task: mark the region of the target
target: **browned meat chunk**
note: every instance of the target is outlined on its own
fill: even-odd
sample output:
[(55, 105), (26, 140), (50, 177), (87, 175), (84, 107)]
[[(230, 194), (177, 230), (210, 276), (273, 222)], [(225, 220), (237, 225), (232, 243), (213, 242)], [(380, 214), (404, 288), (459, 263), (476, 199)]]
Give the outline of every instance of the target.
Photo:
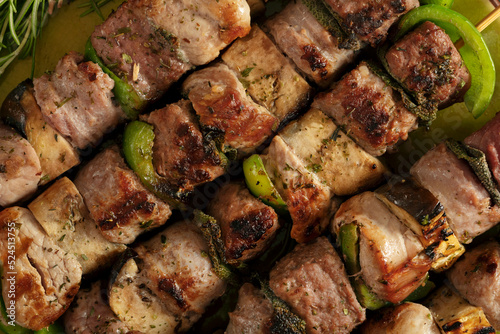
[(121, 243), (131, 243), (140, 234), (150, 229), (164, 224), (171, 214), (169, 206), (146, 189), (134, 173), (126, 164), (121, 156), (117, 147), (111, 147), (102, 152), (81, 169), (75, 180), (75, 184), (82, 195), (92, 217), (99, 227), (105, 238), (112, 242)]
[(221, 0), (217, 1), (205, 0), (184, 0), (180, 1), (166, 0), (131, 0), (132, 7), (141, 12), (152, 21), (153, 25), (169, 33), (176, 41), (186, 60), (196, 66), (205, 64), (216, 58), (221, 50), (235, 39), (246, 35), (250, 29), (250, 10), (246, 0)]
[(305, 242), (310, 241), (322, 234), (328, 224), (331, 213), (333, 197), (331, 189), (326, 185), (313, 173), (309, 171), (301, 160), (283, 140), (279, 135), (274, 137), (268, 150), (267, 154), (262, 156), (263, 161), (267, 172), (280, 195), (285, 202), (293, 222), (291, 233), (292, 238), (299, 242)]
[(105, 239), (98, 226), (91, 217), (82, 197), (74, 184), (65, 177), (58, 180), (28, 205), (30, 210), (49, 236), (54, 240), (58, 246), (66, 252), (76, 256), (82, 267), (83, 275), (94, 273), (98, 270), (108, 268), (127, 247), (122, 244), (113, 243)]
[(21, 137), (16, 131), (9, 127), (0, 123), (0, 205), (5, 207), (26, 198), (34, 193), (38, 186), (42, 173), (39, 159), (35, 151), (28, 141)]
[(331, 119), (319, 110), (313, 108), (297, 120), (292, 122), (279, 132), (280, 137), (289, 145), (297, 156), (304, 161), (307, 169), (314, 172), (324, 183), (332, 189), (333, 193), (339, 196), (352, 195), (361, 191), (375, 186), (383, 180), (387, 170), (380, 160), (367, 153), (338, 128)]
[(99, 56), (108, 67), (121, 78), (133, 86), (138, 93), (147, 100), (157, 99), (176, 81), (187, 71), (192, 67), (187, 60), (179, 46), (178, 37), (163, 29), (159, 28), (153, 24), (143, 11), (137, 9), (132, 2), (125, 2), (103, 23), (96, 28), (91, 38), (92, 44)]
[(441, 334), (439, 328), (435, 322), (429, 309), (422, 305), (409, 302), (392, 307), (384, 309), (370, 319), (361, 326), (361, 334), (398, 334), (402, 333), (409, 334)]
[(69, 140), (72, 145), (78, 148), (83, 149), (90, 145), (93, 146), (97, 145), (105, 133), (109, 132), (125, 119), (125, 113), (112, 101), (114, 82), (97, 64), (90, 62), (83, 62), (83, 56), (74, 52), (70, 52), (59, 61), (54, 72), (42, 76), (33, 80), (35, 92), (35, 97), (47, 122)]
[(432, 261), (424, 252), (424, 248), (419, 239), (408, 227), (404, 225), (390, 209), (371, 192), (366, 192), (351, 198), (342, 204), (336, 214), (332, 224), (332, 230), (335, 235), (339, 235), (340, 228), (347, 224), (356, 224), (359, 235), (359, 262), (361, 269), (358, 274), (377, 297), (395, 303), (401, 302), (423, 282), (431, 266)]
[(174, 190), (191, 191), (197, 185), (211, 181), (224, 174), (224, 162), (214, 144), (206, 141), (201, 132), (190, 103), (184, 100), (152, 112), (148, 115), (142, 116), (141, 119), (153, 125), (155, 136), (153, 150), (153, 160), (157, 173), (167, 179)]
[(65, 313), (64, 320), (66, 334), (92, 334), (96, 333), (105, 334), (141, 334), (137, 331), (132, 331), (123, 324), (114, 314), (103, 297), (103, 291), (105, 294), (105, 287), (103, 282), (99, 281), (92, 284), (89, 289), (81, 289), (76, 296), (71, 308)]
[(469, 136), (465, 139), (465, 143), (484, 152), (490, 169), (497, 183), (500, 184), (500, 147), (500, 112), (494, 118), (480, 129)]
[(339, 48), (337, 39), (320, 24), (305, 5), (300, 1), (293, 1), (288, 4), (285, 9), (265, 23), (275, 42), (286, 55), (292, 59), (298, 68), (317, 84), (322, 87), (328, 86), (339, 74), (346, 66), (354, 60), (355, 52), (352, 50)]
[(492, 206), (490, 196), (466, 161), (458, 159), (452, 152), (448, 150), (445, 144), (441, 144), (427, 153), (412, 167), (410, 172), (421, 185), (435, 195), (444, 207), (451, 227), (460, 242), (465, 243), (470, 243), (472, 239), (500, 222), (500, 209), (496, 206)]
[(254, 25), (250, 33), (245, 37), (234, 42), (221, 57), (224, 63), (238, 74), (238, 79), (242, 82), (248, 93), (255, 101), (266, 108), (282, 122), (286, 121), (293, 117), (308, 103), (312, 90), (306, 80), (299, 75), (290, 61), (281, 52), (271, 40), (258, 26)]
[(500, 328), (500, 243), (493, 241), (482, 244), (471, 250), (467, 251), (460, 261), (456, 263), (454, 267), (447, 272), (447, 277), (459, 293), (472, 304), (482, 308), (490, 323), (496, 328)]
[(458, 100), (469, 87), (470, 75), (459, 53), (448, 35), (443, 29), (428, 21), (422, 24), (413, 31), (405, 35), (388, 50), (385, 56), (389, 72), (397, 80), (416, 97), (418, 104), (426, 106), (430, 108), (435, 107), (443, 108)]
[(215, 218), (221, 227), (223, 241), (225, 248), (225, 254), (228, 261), (246, 261), (254, 258), (259, 255), (274, 238), (279, 226), (278, 217), (274, 210), (252, 195), (250, 193), (245, 185), (241, 183), (231, 183), (222, 187), (207, 209), (207, 213)]
[(360, 40), (365, 41), (375, 46), (385, 40), (388, 31), (392, 24), (396, 22), (398, 18), (410, 10), (419, 6), (419, 0), (364, 0), (360, 1), (342, 0), (324, 0), (331, 8), (338, 19), (343, 29), (350, 33), (355, 34)]
[(15, 318), (15, 322), (24, 327), (34, 330), (39, 330), (49, 325), (61, 316), (69, 306), (79, 289), (82, 273), (81, 267), (73, 254), (69, 254), (57, 246), (27, 209), (16, 207), (11, 207), (0, 212), (0, 258), (3, 269), (2, 280), (2, 296), (9, 313)]
[[(148, 241), (134, 248), (138, 255), (136, 263), (136, 270), (123, 271), (118, 276), (110, 295), (110, 305), (117, 316), (129, 327), (145, 333), (160, 333), (165, 334), (185, 332), (200, 318), (211, 301), (223, 294), (227, 283), (218, 277), (214, 271), (210, 258), (206, 255), (208, 251), (208, 246), (199, 229), (192, 222), (184, 221), (172, 225)], [(155, 311), (161, 309), (161, 314)], [(155, 323), (155, 327), (149, 326)]]
[(240, 157), (251, 153), (270, 136), (279, 124), (279, 120), (265, 108), (255, 103), (247, 94), (242, 84), (234, 73), (225, 64), (218, 64), (196, 72), (187, 78), (183, 85), (183, 89), (191, 101), (196, 112), (200, 119), (201, 124), (211, 130), (224, 132), (225, 145), (238, 150)]
[(319, 109), (334, 119), (338, 126), (344, 126), (347, 133), (351, 135), (355, 141), (369, 153), (375, 156), (381, 155), (392, 148), (401, 140), (406, 140), (409, 132), (417, 128), (417, 117), (406, 109), (399, 93), (392, 89), (378, 76), (374, 73), (366, 63), (362, 62), (358, 67), (347, 74), (328, 91), (317, 95), (312, 105), (315, 108)]
[(230, 320), (227, 328), (225, 332), (227, 334), (240, 334), (244, 333), (249, 334), (265, 334), (269, 333), (269, 326), (271, 322), (271, 317), (274, 311), (271, 302), (266, 298), (262, 292), (249, 283), (246, 283), (239, 289), (238, 300), (235, 310), (229, 314)]
[(308, 244), (301, 244), (277, 263), (270, 273), (270, 280), (269, 284), (274, 293), (290, 305), (292, 311), (300, 316), (306, 323), (307, 333), (349, 333), (359, 324), (365, 320), (365, 311), (358, 302), (353, 291), (341, 260), (328, 240), (323, 236)]

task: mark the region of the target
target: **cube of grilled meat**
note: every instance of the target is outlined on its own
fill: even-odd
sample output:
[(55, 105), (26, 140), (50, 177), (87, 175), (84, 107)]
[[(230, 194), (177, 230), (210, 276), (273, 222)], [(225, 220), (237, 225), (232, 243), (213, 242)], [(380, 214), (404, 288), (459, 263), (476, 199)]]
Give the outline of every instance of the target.
[(95, 333), (106, 334), (140, 334), (141, 332), (131, 330), (122, 322), (117, 318), (110, 308), (105, 299), (106, 291), (106, 287), (103, 281), (93, 282), (90, 288), (80, 290), (76, 296), (71, 308), (65, 313), (64, 318), (65, 330), (66, 334), (91, 334)]
[(443, 29), (431, 22), (426, 21), (411, 32), (407, 34), (389, 48), (385, 56), (388, 69), (392, 76), (397, 80), (410, 92), (416, 97), (418, 104), (433, 108), (443, 108), (460, 99), (468, 88), (470, 80), (470, 74), (461, 57), (450, 38)]
[(214, 199), (210, 203), (207, 209), (207, 213), (216, 219), (221, 228), (223, 243), (224, 241), (226, 259), (230, 262), (237, 261), (246, 261), (254, 258), (258, 256), (274, 238), (279, 227), (278, 217), (275, 211), (269, 206), (265, 204), (251, 194), (244, 184), (234, 182), (223, 186), (219, 191)]
[(28, 141), (20, 136), (15, 130), (1, 123), (0, 124), (0, 205), (5, 207), (27, 198), (35, 192), (38, 186), (42, 173), (39, 159), (35, 151)]
[(369, 153), (375, 156), (379, 156), (392, 149), (401, 140), (406, 140), (409, 132), (417, 128), (417, 116), (407, 110), (399, 92), (397, 92), (389, 86), (374, 72), (367, 63), (361, 62), (355, 69), (348, 73), (338, 82), (334, 83), (331, 90), (319, 94), (315, 97), (312, 107), (320, 110), (334, 119), (337, 125), (345, 127), (345, 131), (362, 147)]
[(203, 136), (189, 101), (184, 100), (152, 112), (150, 114), (141, 116), (141, 120), (153, 124), (155, 136), (153, 150), (153, 163), (158, 174), (168, 180), (174, 190), (187, 191), (193, 190), (196, 185), (211, 181), (224, 174), (224, 168), (225, 162), (213, 143)]
[(215, 274), (210, 258), (206, 255), (208, 251), (208, 246), (199, 229), (192, 222), (184, 221), (172, 225), (148, 241), (135, 247), (137, 258), (129, 260), (117, 276), (110, 290), (110, 305), (113, 311), (128, 327), (146, 333), (175, 333), (187, 331), (201, 316), (212, 300), (222, 295), (225, 290), (226, 283)]
[(79, 289), (82, 273), (81, 267), (73, 254), (69, 254), (57, 246), (53, 240), (48, 236), (27, 208), (11, 207), (0, 212), (0, 257), (3, 270), (2, 277), (2, 292), (3, 300), (10, 314), (14, 314), (15, 322), (22, 326), (34, 330), (39, 330), (49, 325), (61, 316), (69, 306)]
[(447, 277), (458, 292), (473, 305), (481, 307), (489, 321), (495, 328), (500, 329), (500, 244), (495, 241), (489, 241), (478, 246), (471, 250), (467, 251), (460, 261), (455, 264), (447, 273)]
[(439, 334), (441, 333), (429, 309), (421, 304), (406, 302), (406, 303), (383, 309), (373, 316), (361, 326), (361, 334), (398, 334), (402, 333), (411, 334)]
[(465, 251), (465, 249), (456, 236), (450, 227), (443, 207), (439, 201), (431, 192), (415, 183), (412, 179), (403, 179), (397, 180), (396, 178), (391, 180), (385, 185), (377, 189), (375, 193), (376, 197), (384, 203), (399, 219), (404, 224), (417, 236), (425, 249), (426, 254), (432, 259), (432, 269), (435, 271), (442, 271), (450, 268)]
[(122, 244), (115, 244), (105, 239), (96, 223), (91, 217), (82, 197), (75, 186), (67, 177), (58, 180), (28, 205), (30, 210), (49, 236), (54, 240), (59, 247), (69, 254), (75, 254), (82, 267), (83, 274), (89, 274), (110, 266), (127, 247)]
[(395, 303), (401, 302), (423, 282), (431, 266), (432, 260), (424, 253), (424, 248), (416, 235), (393, 214), (390, 209), (371, 192), (365, 192), (349, 199), (341, 205), (335, 216), (331, 226), (334, 234), (338, 235), (341, 227), (346, 224), (357, 224), (359, 236), (359, 262), (361, 269), (359, 273), (364, 282), (378, 298)]
[(354, 35), (361, 40), (369, 43), (374, 47), (385, 40), (388, 31), (392, 24), (396, 22), (401, 16), (410, 10), (419, 6), (419, 0), (367, 0), (357, 1), (343, 0), (324, 0), (330, 6), (334, 14), (339, 21), (342, 28), (347, 32)]
[(498, 147), (500, 144), (500, 112), (496, 116), (480, 129), (469, 136), (463, 141), (470, 146), (480, 150), (485, 154), (488, 164), (493, 176), (498, 184), (500, 184), (500, 150)]
[(54, 72), (42, 76), (33, 80), (36, 99), (47, 122), (69, 140), (72, 145), (80, 149), (97, 145), (105, 133), (109, 132), (125, 119), (125, 115), (119, 106), (114, 103), (112, 90), (115, 82), (95, 63), (83, 61), (83, 56), (74, 52), (70, 52), (59, 61)]
[(192, 67), (179, 47), (178, 37), (165, 30), (154, 25), (144, 12), (137, 9), (134, 2), (125, 2), (100, 25), (96, 27), (91, 37), (92, 45), (106, 66), (135, 89), (145, 100), (155, 100), (162, 96), (167, 89)]
[(451, 227), (460, 242), (465, 243), (470, 243), (472, 239), (497, 224), (500, 220), (500, 207), (492, 205), (490, 196), (466, 161), (459, 159), (442, 143), (427, 153), (413, 165), (410, 172), (418, 182), (436, 196), (444, 207)]
[(80, 170), (75, 180), (75, 184), (82, 196), (93, 218), (99, 227), (101, 232), (108, 241), (119, 243), (132, 243), (138, 235), (150, 229), (164, 224), (171, 214), (169, 206), (146, 189), (135, 174), (126, 164), (119, 152), (118, 147), (113, 146), (100, 153)]
[(343, 49), (339, 48), (337, 39), (321, 25), (302, 1), (291, 2), (278, 14), (265, 22), (265, 26), (269, 31), (278, 47), (289, 57), (293, 60), (297, 67), (313, 81), (321, 87), (326, 88), (339, 74), (348, 64), (354, 61), (355, 55), (355, 51), (348, 49)]
[(279, 120), (264, 107), (257, 104), (246, 94), (245, 89), (232, 70), (222, 63), (195, 72), (184, 81), (183, 90), (188, 97), (200, 119), (200, 123), (210, 131), (224, 133), (224, 145), (238, 150), (239, 156), (244, 156), (255, 151), (264, 141), (270, 137), (279, 124)]
[(266, 154), (261, 156), (268, 175), (286, 204), (293, 222), (291, 233), (292, 238), (299, 242), (305, 242), (310, 241), (322, 234), (328, 224), (332, 208), (338, 200), (333, 198), (332, 190), (326, 185), (313, 173), (306, 168), (304, 163), (283, 140), (278, 134), (273, 139)]
[(307, 333), (350, 333), (352, 329), (365, 320), (365, 311), (358, 302), (349, 282), (343, 263), (326, 237), (321, 237), (308, 244), (301, 244), (296, 246), (293, 251), (280, 260), (271, 271), (269, 285), (275, 294), (290, 305), (292, 311), (301, 317), (306, 323)]
[(216, 58), (221, 50), (237, 38), (245, 36), (250, 30), (250, 10), (246, 0), (221, 0), (217, 1), (205, 0), (190, 0), (176, 1), (170, 0), (166, 1), (160, 0), (132, 0), (132, 7), (144, 12), (145, 17), (150, 18), (154, 25), (169, 33), (171, 37), (175, 40), (187, 61), (196, 66), (205, 64)]
[(275, 45), (259, 27), (254, 25), (249, 35), (234, 42), (222, 56), (222, 60), (234, 71), (238, 74), (238, 79), (242, 82), (248, 93), (255, 101), (265, 107), (282, 122), (291, 118), (301, 110), (308, 102), (312, 89), (309, 85), (295, 70), (288, 59), (281, 53)]
[(313, 172), (332, 189), (333, 193), (340, 196), (351, 195), (374, 186), (381, 182), (387, 170), (380, 160), (368, 154), (339, 129), (331, 119), (319, 110), (313, 108), (297, 120), (292, 122), (279, 132), (280, 137), (290, 146), (295, 154), (304, 161), (307, 169)]
[(39, 159), (42, 172), (42, 176), (38, 184), (43, 185), (51, 181), (71, 168), (80, 163), (79, 153), (62, 135), (47, 123), (35, 98), (33, 85), (31, 80), (25, 80), (9, 93), (2, 105), (0, 111), (0, 118), (8, 125), (13, 127), (26, 138), (33, 148)]
[(481, 308), (470, 304), (452, 289), (447, 286), (443, 286), (433, 293), (426, 301), (426, 304), (440, 328), (442, 333), (451, 334), (473, 333), (478, 334), (495, 334), (496, 332), (489, 322)]
[(274, 310), (271, 303), (260, 290), (249, 283), (245, 283), (240, 289), (238, 295), (238, 301), (235, 310), (229, 313), (229, 323), (225, 332), (227, 334), (240, 334), (244, 333), (253, 334), (265, 334), (269, 333), (269, 327)]

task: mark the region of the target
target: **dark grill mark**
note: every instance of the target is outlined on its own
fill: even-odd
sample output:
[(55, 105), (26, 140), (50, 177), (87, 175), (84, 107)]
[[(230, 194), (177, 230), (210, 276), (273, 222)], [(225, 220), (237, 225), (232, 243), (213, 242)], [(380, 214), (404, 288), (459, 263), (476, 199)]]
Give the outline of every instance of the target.
[(173, 279), (165, 278), (161, 278), (158, 283), (158, 289), (167, 293), (171, 296), (172, 296), (176, 303), (181, 309), (186, 310), (188, 305), (187, 304), (184, 298), (182, 290), (178, 287), (176, 283)]
[(444, 327), (442, 327), (445, 332), (450, 332), (458, 329), (462, 327), (462, 323), (459, 321), (456, 322), (451, 324), (452, 325), (448, 325), (446, 324), (442, 326)]
[[(320, 53), (314, 45), (306, 45), (302, 48), (304, 53), (301, 57), (301, 59), (305, 60), (309, 63), (310, 67), (313, 72), (323, 69), (327, 66), (327, 61)], [(328, 74), (328, 70), (323, 70), (319, 72), (324, 79)]]
[[(125, 194), (129, 197), (110, 206), (103, 214), (103, 217), (97, 221), (102, 231), (111, 230), (118, 226), (126, 226), (131, 222), (131, 218), (135, 215), (152, 215), (155, 209), (155, 203), (148, 201), (148, 195), (146, 191), (142, 191), (131, 194)], [(122, 178), (120, 181), (120, 189), (124, 189), (127, 190), (129, 184)]]

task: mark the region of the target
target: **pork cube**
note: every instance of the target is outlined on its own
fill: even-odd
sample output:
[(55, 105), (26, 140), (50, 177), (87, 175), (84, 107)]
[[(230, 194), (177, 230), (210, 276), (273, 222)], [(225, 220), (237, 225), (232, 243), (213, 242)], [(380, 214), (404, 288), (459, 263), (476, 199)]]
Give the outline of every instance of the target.
[(207, 213), (216, 219), (221, 228), (222, 236), (225, 248), (225, 256), (228, 261), (246, 261), (254, 258), (261, 254), (265, 249), (273, 240), (279, 228), (278, 217), (275, 211), (269, 206), (265, 204), (251, 194), (244, 184), (234, 182), (223, 186), (219, 191), (215, 198), (211, 201), (207, 209)]
[(234, 42), (222, 56), (222, 60), (234, 71), (238, 74), (238, 78), (243, 84), (247, 91), (254, 100), (265, 107), (282, 122), (287, 120), (299, 112), (309, 99), (312, 89), (309, 85), (295, 70), (289, 60), (285, 58), (275, 45), (258, 26), (254, 25), (249, 35)]
[(365, 320), (365, 311), (358, 302), (345, 271), (343, 263), (326, 237), (321, 237), (308, 244), (301, 244), (296, 246), (293, 251), (280, 260), (271, 271), (269, 285), (273, 292), (290, 306), (293, 312), (300, 316), (306, 323), (306, 329), (308, 333), (349, 333), (359, 324)]
[(38, 155), (28, 141), (20, 136), (14, 129), (0, 123), (0, 206), (8, 206), (21, 200), (25, 199), (31, 195), (37, 190), (40, 179), (42, 175), (42, 171)]
[(339, 76), (340, 72), (349, 64), (354, 61), (356, 51), (339, 47), (337, 38), (324, 28), (321, 24), (302, 1), (297, 1), (288, 3), (285, 9), (265, 22), (265, 26), (269, 31), (278, 47), (289, 57), (293, 60), (296, 66), (311, 80), (321, 87), (325, 88), (335, 79)]
[(33, 80), (36, 100), (40, 107), (46, 121), (67, 139), (74, 146), (82, 150), (90, 146), (96, 146), (105, 134), (113, 130), (117, 125), (125, 120), (125, 114), (113, 100), (113, 93), (114, 81), (95, 63), (83, 61), (83, 56), (74, 52), (70, 52), (59, 61), (54, 72), (42, 76)]
[(324, 0), (330, 7), (337, 18), (342, 28), (347, 32), (354, 35), (361, 40), (369, 43), (374, 47), (384, 41), (387, 35), (389, 29), (400, 17), (410, 10), (419, 6), (419, 0), (362, 0), (358, 1), (344, 0)]
[(92, 217), (96, 222), (105, 238), (112, 242), (127, 244), (133, 242), (137, 236), (152, 228), (163, 225), (172, 214), (169, 206), (146, 189), (138, 178), (121, 157), (118, 147), (113, 146), (100, 153), (79, 171), (74, 183), (84, 199)]
[(264, 107), (257, 104), (246, 93), (245, 89), (234, 72), (222, 63), (195, 72), (184, 81), (183, 90), (188, 97), (200, 119), (200, 123), (210, 131), (224, 133), (224, 145), (237, 150), (240, 157), (253, 153), (263, 142), (271, 136), (279, 124), (279, 120)]
[(374, 72), (366, 62), (361, 62), (355, 69), (348, 73), (338, 82), (334, 83), (331, 90), (318, 94), (315, 98), (312, 105), (334, 119), (337, 126), (343, 126), (353, 139), (370, 154), (377, 156), (384, 154), (388, 150), (392, 150), (400, 140), (406, 140), (409, 132), (417, 128), (417, 116), (408, 110), (399, 92), (390, 87), (385, 81)]
[(156, 110), (147, 115), (140, 116), (142, 120), (153, 125), (155, 137), (153, 148), (153, 162), (157, 173), (168, 181), (173, 191), (190, 192), (197, 185), (211, 181), (224, 174), (225, 161), (217, 149), (213, 141), (209, 141), (202, 133), (191, 105), (189, 101), (183, 100), (177, 103), (169, 105), (162, 109)]
[(470, 76), (469, 72), (448, 34), (441, 28), (432, 22), (426, 21), (411, 32), (407, 34), (390, 47), (385, 56), (387, 67), (392, 76), (415, 96), (418, 104), (423, 106), (427, 109), (439, 107), (441, 109), (460, 99), (469, 86)]

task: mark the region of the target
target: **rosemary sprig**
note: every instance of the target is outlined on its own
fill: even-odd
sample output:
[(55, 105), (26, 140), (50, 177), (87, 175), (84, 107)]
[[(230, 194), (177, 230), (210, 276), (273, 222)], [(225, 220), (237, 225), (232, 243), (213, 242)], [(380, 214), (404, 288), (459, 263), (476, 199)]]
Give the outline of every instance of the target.
[(104, 21), (105, 19), (100, 9), (102, 7), (112, 1), (113, 0), (91, 0), (89, 1), (84, 3), (78, 6), (78, 8), (89, 8), (81, 14), (80, 17), (83, 17), (93, 12), (94, 12)]
[[(17, 58), (23, 59), (30, 55), (34, 56), (37, 39), (53, 8), (56, 0), (0, 0), (0, 22), (2, 22), (0, 28), (0, 77), (7, 67)], [(33, 56), (31, 76), (33, 78), (34, 70), (34, 58)]]

